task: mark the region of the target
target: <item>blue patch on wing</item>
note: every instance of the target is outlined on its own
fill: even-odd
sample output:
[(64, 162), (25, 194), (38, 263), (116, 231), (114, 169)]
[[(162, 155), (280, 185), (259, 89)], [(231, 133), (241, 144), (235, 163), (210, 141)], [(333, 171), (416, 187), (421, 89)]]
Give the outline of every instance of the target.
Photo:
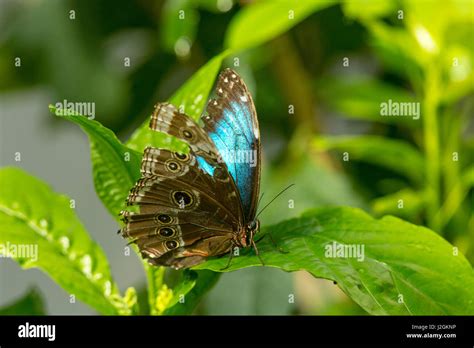
[(211, 165), (203, 158), (199, 156), (196, 158), (200, 168), (201, 168), (210, 175), (213, 176), (215, 168)]
[(246, 104), (233, 101), (230, 103), (231, 109), (224, 109), (222, 118), (216, 122), (215, 131), (208, 134), (213, 141), (220, 153), (227, 166), (229, 171), (237, 185), (244, 210), (245, 216), (248, 216), (251, 207), (252, 191), (252, 182), (253, 172), (257, 169), (255, 165), (251, 166), (250, 160), (257, 161), (251, 144), (254, 142), (254, 131), (252, 127), (252, 113)]

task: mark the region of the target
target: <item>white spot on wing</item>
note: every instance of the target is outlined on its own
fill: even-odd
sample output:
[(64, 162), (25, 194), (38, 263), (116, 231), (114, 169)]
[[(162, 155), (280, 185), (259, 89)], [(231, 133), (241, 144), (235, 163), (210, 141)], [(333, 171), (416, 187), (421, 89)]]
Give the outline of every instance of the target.
[(256, 140), (257, 138), (258, 140), (260, 135), (258, 127), (253, 127), (254, 138), (255, 136)]
[(246, 95), (242, 95), (240, 98), (241, 101), (244, 102), (248, 102), (248, 99)]

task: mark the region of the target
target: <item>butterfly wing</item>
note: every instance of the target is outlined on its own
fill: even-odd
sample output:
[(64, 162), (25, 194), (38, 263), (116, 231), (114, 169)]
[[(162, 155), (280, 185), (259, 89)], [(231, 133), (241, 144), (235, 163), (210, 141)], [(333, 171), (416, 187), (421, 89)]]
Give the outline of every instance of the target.
[(260, 177), (260, 164), (261, 152), (259, 128), (256, 112), (252, 98), (246, 86), (240, 77), (232, 69), (226, 69), (220, 74), (216, 88), (217, 98), (210, 100), (207, 106), (207, 114), (202, 119), (204, 123), (204, 128), (225, 162), (239, 192), (240, 198), (242, 203), (245, 221), (252, 221), (255, 217), (258, 200)]
[(214, 143), (204, 129), (202, 128), (188, 116), (178, 111), (172, 104), (166, 103), (156, 104), (150, 123), (150, 128), (153, 130), (166, 133), (184, 141), (188, 144), (196, 160), (198, 167), (214, 179), (219, 185), (218, 190), (219, 196), (234, 212), (240, 224), (244, 224), (242, 206), (238, 197), (239, 193), (227, 164), (223, 162), (220, 154)]
[(216, 196), (229, 184), (224, 180), (216, 180), (198, 166), (196, 157), (192, 154), (180, 154), (161, 149), (146, 148), (142, 162), (142, 177), (130, 192), (127, 205), (138, 206), (138, 212), (122, 211), (125, 226), (122, 230), (122, 235), (133, 240), (139, 248), (144, 258), (148, 258), (152, 264), (171, 266), (177, 268), (188, 267), (203, 261), (206, 257), (225, 253), (231, 248), (234, 229), (238, 222), (238, 218), (232, 208), (238, 204), (237, 196), (224, 203)]
[(166, 133), (184, 141), (188, 144), (192, 152), (198, 157), (206, 160), (209, 164), (214, 165), (218, 164), (219, 155), (218, 151), (203, 129), (198, 125), (188, 116), (179, 112), (177, 108), (173, 105), (168, 103), (160, 103), (156, 105), (150, 121), (150, 128), (156, 131)]
[(121, 234), (136, 243), (144, 258), (148, 258), (151, 264), (170, 266), (177, 268), (190, 267), (203, 261), (209, 256), (218, 255), (228, 252), (233, 244), (233, 238), (244, 220), (237, 189), (224, 163), (219, 163), (217, 150), (205, 132), (193, 120), (178, 112), (171, 104), (159, 104), (156, 108), (150, 124), (153, 130), (166, 132), (187, 142), (191, 150), (189, 154), (182, 154), (149, 147), (145, 150), (141, 166), (142, 177), (130, 192), (128, 199), (128, 205), (139, 207), (137, 212), (126, 211), (122, 213), (125, 224)]

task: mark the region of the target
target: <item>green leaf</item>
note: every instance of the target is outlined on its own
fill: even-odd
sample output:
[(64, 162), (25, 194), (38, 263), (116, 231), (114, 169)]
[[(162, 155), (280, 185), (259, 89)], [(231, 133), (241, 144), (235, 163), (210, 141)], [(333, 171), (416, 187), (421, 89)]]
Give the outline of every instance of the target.
[(388, 214), (394, 215), (402, 218), (411, 220), (415, 218), (418, 213), (423, 209), (425, 201), (423, 196), (423, 192), (418, 192), (407, 188), (397, 192), (372, 200), (372, 210), (376, 216), (380, 216)]
[(0, 315), (4, 316), (7, 315), (44, 315), (46, 314), (43, 302), (43, 298), (38, 290), (33, 288), (23, 296), (14, 302), (0, 309)]
[(113, 132), (99, 123), (84, 116), (67, 112), (50, 105), (50, 111), (60, 117), (75, 123), (80, 126), (89, 137), (93, 170), (94, 183), (97, 194), (110, 213), (117, 219), (119, 212), (125, 207), (125, 200), (129, 191), (135, 183), (140, 178), (140, 169), (141, 154), (123, 145), (117, 138)]
[(354, 1), (350, 0), (342, 1), (342, 8), (346, 16), (357, 19), (358, 18), (364, 19), (368, 19), (388, 16), (393, 14), (393, 13), (396, 8), (396, 2), (389, 0), (380, 1), (368, 0), (360, 0)]
[[(265, 238), (258, 243), (258, 249), (266, 266), (276, 267), (286, 271), (306, 270), (316, 277), (336, 281), (339, 287), (352, 299), (370, 314), (409, 315), (473, 314), (474, 310), (474, 274), (471, 266), (462, 254), (453, 252), (453, 246), (429, 229), (411, 224), (397, 218), (388, 216), (377, 221), (359, 209), (347, 207), (331, 207), (311, 210), (301, 216), (263, 229), (263, 235), (270, 232), (279, 247), (290, 252), (281, 254), (272, 244), (269, 238)], [(252, 249), (241, 250), (241, 256), (234, 258), (226, 272), (248, 267), (262, 265)], [(335, 257), (328, 252), (333, 245), (364, 248), (363, 257)], [(195, 267), (195, 269), (207, 269), (220, 272), (227, 262), (227, 258), (215, 258)]]
[[(164, 283), (164, 278), (166, 267), (154, 267), (146, 263), (143, 263), (146, 271), (148, 284), (148, 301), (150, 309), (150, 315), (158, 315), (156, 301), (158, 297), (159, 292), (162, 287)], [(140, 254), (137, 252), (138, 256)]]
[(277, 0), (265, 0), (256, 2), (243, 8), (233, 19), (226, 34), (225, 46), (235, 51), (246, 49), (260, 45), (274, 38), (290, 29), (297, 24), (316, 11), (326, 8), (336, 3), (336, 1), (327, 0), (325, 1), (296, 1), (292, 2)]
[(460, 206), (474, 185), (474, 165), (472, 165), (467, 168), (465, 168), (462, 174), (460, 179), (451, 189), (447, 194), (444, 202), (437, 214), (436, 218), (439, 219), (442, 226), (446, 225), (449, 221), (456, 213), (460, 208)]
[[(195, 120), (199, 118), (207, 102), (207, 99), (224, 58), (228, 52), (223, 52), (212, 59), (197, 72), (170, 98), (169, 102), (179, 108)], [(151, 146), (178, 151), (188, 151), (186, 145), (182, 142), (166, 134), (154, 131), (149, 128), (149, 118), (147, 118), (143, 124), (135, 131), (127, 142), (127, 146), (137, 151), (142, 151), (147, 146)]]
[(418, 184), (422, 183), (424, 176), (424, 160), (422, 154), (415, 148), (409, 144), (400, 140), (388, 139), (383, 137), (367, 135), (367, 136), (318, 136), (313, 143), (314, 147), (318, 150), (335, 150), (339, 152), (347, 152), (349, 156), (349, 161), (355, 160), (369, 163), (385, 167), (412, 180)]
[(201, 299), (216, 283), (220, 277), (220, 273), (205, 270), (203, 271), (185, 271), (181, 282), (173, 291), (174, 295), (164, 314), (167, 315), (179, 315), (192, 314), (194, 310), (199, 303)]
[(125, 306), (126, 310), (126, 312), (122, 311), (122, 314), (138, 315), (140, 312), (139, 304), (138, 299), (138, 295), (136, 289), (133, 287), (128, 287), (126, 290), (122, 300)]
[(168, 309), (172, 307), (181, 302), (186, 301), (186, 295), (193, 289), (196, 284), (196, 281), (198, 277), (197, 272), (188, 270), (184, 270), (181, 274), (181, 278), (176, 287), (172, 289), (173, 296), (168, 303), (166, 308)]
[(149, 293), (150, 315), (177, 315), (192, 314), (202, 297), (218, 280), (220, 273), (208, 271), (197, 271), (185, 270), (180, 272), (179, 277), (175, 286), (171, 289), (164, 281), (166, 267), (159, 267), (151, 268), (148, 268), (154, 271), (155, 280), (149, 281)]
[[(113, 132), (102, 125), (98, 122), (87, 118), (87, 117), (58, 110), (53, 106), (50, 105), (50, 110), (57, 116), (64, 118), (77, 124), (88, 134), (91, 148), (91, 157), (93, 165), (93, 171), (94, 183), (97, 194), (114, 218), (118, 220), (118, 212), (124, 208), (126, 198), (128, 193), (140, 176), (140, 169), (141, 154), (129, 148), (121, 143), (117, 138)], [(160, 275), (159, 268), (149, 266), (143, 259), (142, 261), (149, 283), (149, 294), (150, 308), (154, 308), (154, 300), (156, 296), (155, 288), (153, 284)], [(132, 295), (134, 290), (130, 293), (131, 300), (126, 305), (132, 311), (137, 311), (137, 306), (136, 295)]]
[[(180, 271), (178, 282), (172, 289), (166, 284), (162, 282), (159, 288), (156, 289), (156, 297), (153, 302), (153, 306), (151, 310), (151, 315), (160, 315), (187, 314), (191, 314), (201, 298), (208, 289), (213, 286), (219, 275), (218, 273), (207, 271), (198, 272), (189, 270)], [(165, 267), (161, 267), (164, 273)]]
[(377, 80), (361, 76), (340, 79), (336, 77), (325, 78), (318, 80), (317, 91), (318, 97), (330, 107), (341, 113), (346, 117), (390, 124), (399, 124), (407, 127), (414, 128), (420, 127), (421, 122), (411, 117), (399, 116), (401, 117), (381, 116), (381, 109), (382, 103), (388, 103), (390, 99), (394, 102), (416, 102), (414, 96), (406, 90)]
[(429, 55), (422, 49), (412, 34), (406, 28), (394, 27), (388, 25), (381, 21), (369, 21), (364, 22), (371, 35), (370, 42), (381, 61), (385, 64), (385, 68), (395, 72), (411, 81), (416, 91), (420, 88), (423, 81), (423, 76), (422, 69), (429, 59)]
[[(4, 255), (13, 252), (12, 256), (24, 269), (35, 268), (40, 268), (69, 293), (103, 314), (111, 314), (126, 313), (128, 309), (119, 294), (118, 288), (111, 276), (110, 269), (107, 259), (101, 248), (88, 235), (75, 213), (71, 201), (68, 197), (55, 193), (47, 184), (17, 168), (4, 168), (0, 172), (0, 245), (4, 246), (0, 251)], [(15, 254), (13, 248), (29, 250), (29, 254)]]
[[(156, 288), (156, 297), (154, 300), (154, 309), (152, 306), (152, 314), (157, 315), (161, 315), (178, 304), (187, 306), (185, 305), (187, 294), (195, 287), (198, 276), (196, 271), (185, 270), (178, 272), (173, 272), (172, 276), (178, 276), (179, 278), (176, 285), (171, 290), (168, 285), (163, 282), (162, 283), (159, 288)], [(164, 276), (165, 267), (161, 267)], [(186, 314), (191, 314), (191, 311)]]

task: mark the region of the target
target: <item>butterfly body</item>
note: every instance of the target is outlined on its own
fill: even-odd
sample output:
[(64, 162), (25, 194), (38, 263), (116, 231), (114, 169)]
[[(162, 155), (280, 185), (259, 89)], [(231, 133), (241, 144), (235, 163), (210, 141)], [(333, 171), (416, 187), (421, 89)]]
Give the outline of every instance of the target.
[(169, 134), (186, 142), (190, 150), (188, 155), (150, 147), (145, 149), (141, 167), (142, 176), (131, 191), (127, 200), (128, 205), (138, 207), (138, 211), (125, 211), (121, 212), (125, 225), (121, 231), (123, 236), (131, 239), (138, 247), (143, 257), (154, 265), (170, 266), (177, 269), (191, 267), (204, 261), (209, 257), (229, 253), (236, 247), (255, 246), (253, 238), (260, 228), (256, 215), (260, 176), (260, 137), (257, 117), (251, 96), (242, 80), (234, 71), (227, 69), (220, 74), (216, 89), (216, 99), (211, 99), (202, 120), (204, 127), (199, 126), (194, 120), (182, 113), (173, 105), (166, 103), (156, 105), (150, 123), (150, 129)]

